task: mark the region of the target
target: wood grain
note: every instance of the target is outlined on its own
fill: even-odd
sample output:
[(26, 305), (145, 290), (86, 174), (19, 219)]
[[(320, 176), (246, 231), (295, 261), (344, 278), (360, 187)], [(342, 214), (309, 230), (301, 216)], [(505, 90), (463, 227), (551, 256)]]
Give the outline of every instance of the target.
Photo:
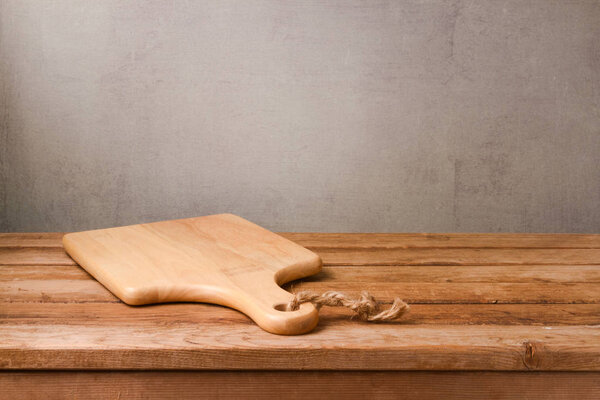
[(464, 249), (446, 248), (440, 249), (434, 248), (412, 249), (354, 249), (319, 249), (318, 253), (322, 258), (324, 265), (356, 265), (365, 266), (388, 265), (490, 265), (552, 265), (556, 264), (565, 265), (581, 265), (600, 264), (600, 249), (491, 249), (487, 248), (477, 249), (470, 248)]
[[(206, 304), (174, 303), (136, 307), (129, 306), (120, 302), (53, 302), (41, 298), (36, 304), (14, 302), (0, 303), (0, 324), (42, 325), (52, 323), (63, 325), (96, 325), (100, 322), (118, 326), (135, 324), (149, 326), (185, 323), (192, 324), (225, 323), (246, 324), (253, 323), (244, 315), (234, 310), (218, 306)], [(411, 304), (411, 311), (402, 320), (402, 325), (491, 325), (535, 325), (539, 326), (580, 325), (600, 325), (600, 304)], [(320, 312), (320, 323), (324, 324), (349, 321), (352, 315), (351, 311), (341, 308), (324, 307)]]
[[(571, 266), (553, 265), (499, 266), (495, 265), (487, 266), (478, 265), (468, 266), (428, 266), (424, 268), (420, 266), (394, 266), (371, 266), (367, 268), (360, 266), (325, 266), (320, 273), (301, 279), (301, 282), (326, 282), (331, 281), (337, 284), (349, 282), (359, 282), (372, 283), (381, 282), (383, 276), (388, 282), (420, 283), (472, 283), (476, 282), (487, 283), (600, 283), (600, 265), (589, 265)], [(85, 270), (77, 266), (49, 265), (4, 265), (0, 270), (0, 281), (29, 280), (49, 279), (53, 280), (90, 279), (91, 277)]]
[(581, 265), (575, 266), (553, 265), (499, 265), (439, 266), (412, 266), (392, 265), (390, 266), (371, 266), (367, 268), (360, 266), (327, 266), (322, 269), (321, 273), (302, 279), (303, 282), (335, 280), (337, 282), (381, 282), (383, 276), (388, 282), (441, 283), (534, 283), (600, 283), (600, 265)]
[[(486, 283), (448, 283), (444, 284), (432, 283), (398, 283), (387, 281), (375, 283), (349, 282), (343, 283), (344, 292), (357, 297), (363, 290), (369, 291), (373, 296), (382, 300), (391, 300), (396, 297), (401, 297), (410, 304), (461, 303), (467, 304), (480, 303), (497, 304), (501, 303), (508, 304), (552, 303), (561, 304), (569, 304), (600, 303), (598, 283)], [(310, 290), (317, 292), (322, 292), (330, 289), (331, 285), (318, 282), (302, 282), (288, 285), (291, 291)]]
[(53, 232), (51, 233), (0, 233), (0, 247), (58, 247), (62, 248), (62, 238), (65, 233)]
[[(464, 265), (600, 265), (600, 249), (451, 249), (402, 249), (380, 250), (351, 249), (346, 251), (338, 249), (321, 249), (316, 251), (323, 260), (323, 265)], [(77, 265), (62, 249), (57, 247), (5, 247), (0, 249), (0, 265)]]
[(128, 325), (99, 324), (94, 326), (49, 324), (25, 325), (8, 323), (0, 325), (0, 368), (9, 369), (250, 369), (273, 370), (306, 369), (327, 370), (541, 370), (600, 371), (600, 326), (514, 326), (492, 325), (463, 326), (459, 325), (404, 325), (400, 323), (372, 324), (353, 321), (324, 321), (313, 334), (281, 337), (271, 335), (253, 324), (236, 324), (226, 321), (216, 322), (165, 324), (159, 321), (149, 326), (132, 323)]
[(0, 265), (77, 265), (73, 259), (71, 259), (62, 247), (40, 247), (34, 246), (30, 247), (10, 246), (5, 247), (0, 247)]
[(488, 398), (499, 399), (542, 399), (549, 400), (570, 398), (596, 400), (600, 391), (599, 373), (581, 372), (546, 372), (542, 373), (490, 372), (362, 371), (358, 372), (346, 371), (203, 371), (117, 372), (103, 371), (83, 372), (71, 371), (49, 372), (31, 372), (0, 372), (0, 399), (15, 400), (26, 399), (30, 400), (54, 398), (85, 399), (193, 399), (239, 398), (248, 399), (314, 399), (458, 399), (463, 400)]
[[(600, 249), (490, 249), (486, 248), (480, 249), (469, 248), (465, 249), (447, 248), (442, 249), (432, 248), (386, 249), (325, 249), (313, 249), (322, 259), (324, 265), (356, 265), (360, 266), (395, 265), (417, 265), (422, 266), (457, 265), (600, 265)], [(63, 249), (58, 247), (0, 247), (0, 265), (77, 265)]]
[[(594, 234), (546, 234), (524, 233), (302, 233), (280, 232), (278, 234), (305, 247), (316, 249), (321, 248), (389, 248), (516, 248), (600, 248), (600, 235)], [(62, 247), (62, 238), (64, 233), (51, 232), (53, 233), (0, 233), (0, 247)]]
[[(288, 290), (337, 290), (353, 293), (366, 288), (385, 301), (399, 294), (413, 304), (405, 321), (385, 324), (368, 324), (350, 319), (348, 311), (332, 308), (321, 309), (319, 326), (313, 333), (296, 337), (276, 337), (261, 330), (241, 313), (222, 307), (203, 304), (170, 304), (136, 307), (126, 306), (72, 262), (58, 243), (62, 234), (21, 234), (0, 239), (0, 369), (163, 369), (238, 370), (273, 370), (300, 369), (357, 371), (358, 377), (370, 370), (408, 371), (413, 370), (467, 371), (476, 370), (517, 371), (600, 371), (600, 264), (597, 254), (600, 235), (525, 235), (319, 234), (284, 234), (288, 238), (316, 250), (328, 263), (320, 274), (287, 284)], [(542, 387), (557, 382), (558, 394), (570, 390), (566, 379), (562, 381), (548, 380)], [(362, 388), (367, 382), (356, 378)]]
[[(585, 304), (600, 303), (597, 283), (415, 283), (375, 282), (340, 282), (333, 285), (329, 282), (311, 281), (307, 282), (296, 282), (283, 287), (292, 292), (307, 290), (318, 292), (343, 288), (343, 291), (353, 296), (358, 296), (363, 289), (368, 291), (380, 301), (389, 301), (399, 296), (411, 304), (472, 304), (476, 303), (497, 304), (530, 304), (534, 303), (551, 304)], [(75, 301), (80, 302), (113, 302), (118, 300), (97, 281), (93, 280), (22, 280), (6, 282), (0, 286), (0, 301), (34, 301), (59, 302)], [(192, 301), (188, 298), (182, 301)]]
[(120, 300), (98, 282), (90, 279), (86, 280), (59, 280), (43, 279), (41, 280), (23, 280), (4, 282), (0, 287), (0, 301), (9, 302), (78, 302), (82, 303), (91, 302), (119, 302)]
[(321, 249), (396, 249), (419, 248), (500, 248), (523, 249), (540, 248), (544, 249), (557, 248), (573, 248), (577, 249), (590, 248), (600, 248), (600, 235), (594, 234), (544, 234), (522, 233), (451, 233), (447, 234), (439, 233), (305, 233), (279, 233), (283, 236), (301, 245), (317, 251)]

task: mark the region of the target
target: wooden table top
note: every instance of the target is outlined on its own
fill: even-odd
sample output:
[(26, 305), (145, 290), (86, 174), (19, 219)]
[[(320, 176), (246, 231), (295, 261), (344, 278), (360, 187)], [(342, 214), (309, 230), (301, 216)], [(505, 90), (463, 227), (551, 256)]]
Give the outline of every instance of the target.
[(0, 369), (188, 369), (211, 370), (237, 369), (260, 370), (395, 370), (600, 371), (600, 235), (560, 234), (346, 234), (284, 233), (284, 236), (320, 254), (325, 265), (321, 274), (288, 284), (286, 290), (340, 291), (355, 294), (366, 289), (382, 301), (399, 296), (411, 305), (411, 312), (400, 322), (373, 324), (350, 319), (350, 312), (336, 308), (322, 308), (319, 326), (310, 334), (286, 337), (266, 333), (241, 313), (227, 308), (204, 304), (171, 304), (134, 307), (123, 304), (68, 257), (61, 246), (61, 233), (34, 233), (26, 234), (0, 234)]

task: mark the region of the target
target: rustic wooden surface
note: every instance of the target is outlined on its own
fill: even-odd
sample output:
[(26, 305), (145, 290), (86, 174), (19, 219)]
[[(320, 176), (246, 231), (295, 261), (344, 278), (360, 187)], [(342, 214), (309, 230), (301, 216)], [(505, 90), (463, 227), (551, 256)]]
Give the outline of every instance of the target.
[[(282, 235), (322, 256), (324, 267), (319, 275), (286, 285), (287, 290), (311, 289), (317, 291), (334, 289), (354, 294), (365, 288), (382, 301), (400, 295), (413, 309), (406, 319), (397, 323), (371, 324), (349, 319), (350, 313), (342, 309), (322, 308), (319, 326), (310, 334), (285, 338), (264, 332), (240, 312), (218, 306), (188, 303), (132, 307), (121, 302), (67, 257), (61, 245), (62, 234), (0, 234), (0, 368), (7, 370), (97, 369), (124, 370), (150, 369), (219, 370), (418, 370), (458, 371), (479, 370), (514, 371), (600, 371), (600, 235), (468, 234), (318, 234), (290, 233)], [(26, 380), (34, 375), (12, 374), (1, 379)]]
[(600, 392), (600, 381), (597, 373), (589, 372), (440, 372), (418, 371), (146, 371), (52, 371), (12, 371), (0, 375), (0, 399), (12, 400), (83, 399), (175, 399), (179, 400), (190, 399), (344, 399), (455, 399), (459, 400), (480, 399), (540, 399), (549, 400), (560, 399), (597, 400)]

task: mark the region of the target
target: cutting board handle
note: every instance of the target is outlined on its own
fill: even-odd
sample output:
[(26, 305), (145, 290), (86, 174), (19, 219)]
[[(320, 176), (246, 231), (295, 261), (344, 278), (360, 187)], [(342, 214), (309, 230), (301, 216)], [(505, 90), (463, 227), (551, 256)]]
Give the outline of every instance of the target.
[(318, 322), (318, 310), (310, 303), (301, 304), (299, 309), (292, 311), (287, 311), (286, 306), (292, 299), (294, 295), (281, 288), (272, 277), (269, 279), (249, 280), (248, 285), (231, 297), (235, 304), (229, 305), (241, 311), (250, 317), (262, 328), (272, 333), (284, 335), (293, 335), (306, 333), (314, 329)]

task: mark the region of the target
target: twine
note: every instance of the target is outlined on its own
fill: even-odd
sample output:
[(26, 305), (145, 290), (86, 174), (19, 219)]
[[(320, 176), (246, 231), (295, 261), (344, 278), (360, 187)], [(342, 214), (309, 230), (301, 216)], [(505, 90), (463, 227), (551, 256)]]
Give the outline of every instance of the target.
[(358, 299), (353, 299), (342, 293), (333, 291), (328, 291), (322, 294), (318, 294), (308, 291), (303, 291), (295, 294), (294, 298), (287, 304), (287, 310), (292, 311), (297, 310), (301, 303), (312, 302), (318, 310), (323, 306), (346, 307), (350, 309), (356, 313), (360, 320), (372, 322), (390, 321), (402, 317), (409, 309), (409, 305), (399, 298), (394, 299), (393, 303), (390, 308), (381, 311), (380, 308), (381, 303), (376, 301), (374, 297), (364, 290)]

